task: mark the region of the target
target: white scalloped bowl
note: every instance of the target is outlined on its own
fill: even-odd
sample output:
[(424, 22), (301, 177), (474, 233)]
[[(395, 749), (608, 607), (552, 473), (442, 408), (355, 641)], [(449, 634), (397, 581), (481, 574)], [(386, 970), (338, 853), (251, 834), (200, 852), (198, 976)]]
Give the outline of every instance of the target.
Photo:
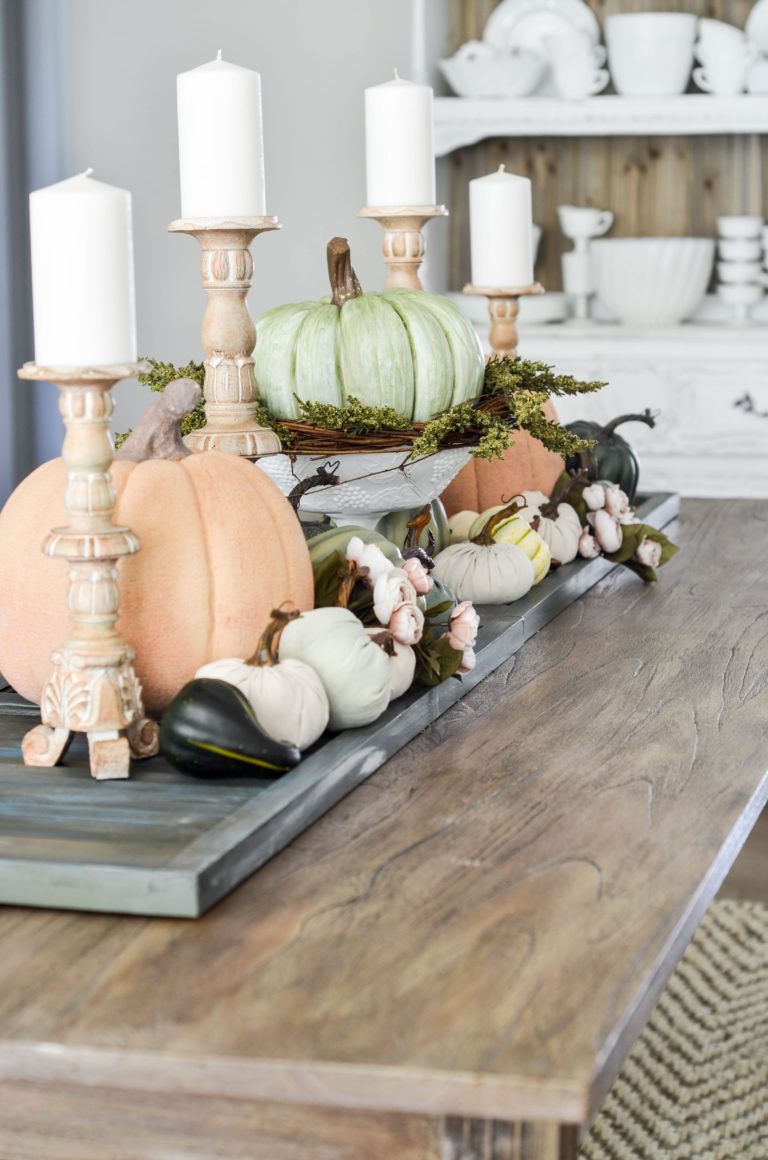
[(591, 243), (591, 253), (594, 284), (600, 302), (613, 316), (625, 323), (636, 325), (674, 325), (690, 317), (704, 299), (713, 268), (715, 245), (713, 238), (623, 238), (599, 239)]
[(333, 464), (340, 481), (337, 485), (313, 489), (302, 497), (300, 510), (330, 516), (338, 525), (353, 524), (372, 528), (384, 514), (419, 507), (436, 499), (470, 459), (471, 448), (447, 448), (420, 459), (410, 460), (408, 447), (401, 451), (345, 454), (337, 457), (281, 454), (260, 457), (256, 462), (270, 477), (286, 497), (298, 484), (315, 474), (320, 466)]

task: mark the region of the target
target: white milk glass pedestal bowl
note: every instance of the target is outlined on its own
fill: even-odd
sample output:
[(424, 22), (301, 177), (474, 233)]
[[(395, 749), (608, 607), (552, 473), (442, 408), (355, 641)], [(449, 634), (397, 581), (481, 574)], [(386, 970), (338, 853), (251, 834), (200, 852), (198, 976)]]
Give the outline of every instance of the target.
[(470, 459), (471, 447), (448, 448), (418, 459), (409, 459), (410, 448), (384, 452), (368, 452), (322, 456), (284, 453), (260, 457), (255, 463), (270, 476), (284, 495), (288, 496), (298, 485), (314, 476), (322, 466), (340, 479), (336, 485), (313, 488), (302, 495), (300, 508), (303, 512), (328, 516), (339, 525), (350, 524), (373, 528), (382, 516), (392, 512), (413, 509), (435, 500)]
[(596, 292), (602, 306), (624, 324), (665, 326), (678, 324), (693, 314), (704, 298), (713, 267), (715, 247), (713, 238), (629, 238), (596, 240), (591, 247), (592, 267)]

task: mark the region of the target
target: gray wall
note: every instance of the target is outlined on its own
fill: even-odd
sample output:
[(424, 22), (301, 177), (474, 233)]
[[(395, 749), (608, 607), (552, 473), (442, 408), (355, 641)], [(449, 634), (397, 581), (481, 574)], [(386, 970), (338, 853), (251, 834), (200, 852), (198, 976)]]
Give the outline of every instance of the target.
[[(175, 74), (210, 60), (220, 47), (226, 59), (258, 70), (262, 75), (268, 212), (278, 215), (284, 223), (282, 233), (262, 236), (254, 243), (255, 277), (249, 305), (255, 314), (273, 305), (325, 294), (325, 242), (336, 233), (350, 237), (356, 269), (364, 286), (378, 289), (383, 281), (379, 226), (354, 218), (365, 201), (363, 88), (387, 79), (396, 65), (406, 77), (413, 69), (414, 23), (422, 7), (428, 13), (427, 53), (433, 60), (445, 35), (447, 0), (250, 0), (69, 0), (72, 92), (71, 115), (71, 171), (93, 166), (97, 178), (131, 189), (134, 200), (139, 346), (142, 353), (177, 362), (200, 356), (199, 327), (205, 301), (198, 274), (199, 249), (192, 238), (167, 235), (166, 224), (179, 214), (175, 89)], [(126, 383), (117, 389), (116, 430), (132, 424), (147, 405), (145, 388)], [(430, 281), (440, 281), (445, 222), (432, 223)], [(226, 158), (212, 158), (212, 164), (226, 164)]]

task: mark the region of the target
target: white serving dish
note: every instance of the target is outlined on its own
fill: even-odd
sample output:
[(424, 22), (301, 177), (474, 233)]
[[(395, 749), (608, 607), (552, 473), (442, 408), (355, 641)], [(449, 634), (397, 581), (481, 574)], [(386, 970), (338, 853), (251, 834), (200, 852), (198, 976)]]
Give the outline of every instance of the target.
[(329, 515), (338, 525), (353, 524), (373, 528), (382, 516), (392, 512), (417, 508), (435, 500), (452, 481), (470, 457), (471, 448), (450, 448), (416, 460), (409, 460), (409, 448), (399, 451), (344, 454), (337, 457), (281, 454), (260, 457), (256, 462), (286, 496), (302, 481), (314, 475), (322, 465), (332, 465), (340, 480), (339, 484), (309, 491), (301, 499), (301, 511)]
[(528, 96), (535, 90), (547, 66), (545, 61), (540, 55), (523, 49), (507, 50), (496, 50), (480, 41), (470, 41), (462, 46), (453, 57), (439, 61), (439, 67), (451, 87), (458, 96), (468, 98), (516, 98)]
[(599, 40), (599, 25), (593, 10), (582, 0), (502, 0), (493, 11), (485, 26), (483, 40), (497, 48), (527, 48), (545, 55), (544, 42), (547, 37), (563, 35), (576, 30), (586, 31), (595, 46)]
[(600, 301), (610, 314), (628, 325), (674, 325), (690, 317), (703, 300), (712, 271), (715, 247), (713, 240), (708, 238), (610, 238), (592, 242), (591, 250), (595, 288)]

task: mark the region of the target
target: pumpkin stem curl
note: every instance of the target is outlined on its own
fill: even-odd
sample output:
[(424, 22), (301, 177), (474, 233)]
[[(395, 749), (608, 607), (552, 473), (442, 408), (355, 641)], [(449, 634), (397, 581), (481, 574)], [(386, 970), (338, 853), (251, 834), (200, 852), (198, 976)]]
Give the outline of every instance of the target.
[(510, 504), (493, 514), (486, 522), (479, 534), (471, 539), (471, 543), (483, 546), (492, 546), (495, 542), (493, 533), (499, 525), (518, 514), (526, 505), (525, 501), (513, 500)]
[(348, 240), (340, 237), (334, 237), (327, 245), (327, 263), (333, 304), (339, 308), (351, 299), (362, 296), (363, 291), (351, 264), (351, 255)]
[(255, 667), (270, 667), (276, 665), (279, 660), (279, 644), (282, 633), (287, 624), (301, 615), (300, 610), (294, 607), (286, 608), (272, 609), (271, 618), (260, 639), (255, 653), (246, 663)]
[(642, 422), (651, 428), (655, 428), (655, 417), (652, 411), (648, 408), (642, 413), (628, 413), (619, 416), (602, 427), (600, 437), (600, 442), (611, 438), (617, 428), (627, 422)]
[(588, 482), (589, 472), (583, 468), (569, 478), (551, 497), (547, 503), (541, 506), (540, 513), (544, 518), (557, 518), (560, 504), (567, 501), (567, 497), (571, 495), (576, 488)]
[(388, 629), (382, 628), (381, 631), (371, 635), (371, 639), (390, 657), (396, 656), (396, 651), (393, 634)]

